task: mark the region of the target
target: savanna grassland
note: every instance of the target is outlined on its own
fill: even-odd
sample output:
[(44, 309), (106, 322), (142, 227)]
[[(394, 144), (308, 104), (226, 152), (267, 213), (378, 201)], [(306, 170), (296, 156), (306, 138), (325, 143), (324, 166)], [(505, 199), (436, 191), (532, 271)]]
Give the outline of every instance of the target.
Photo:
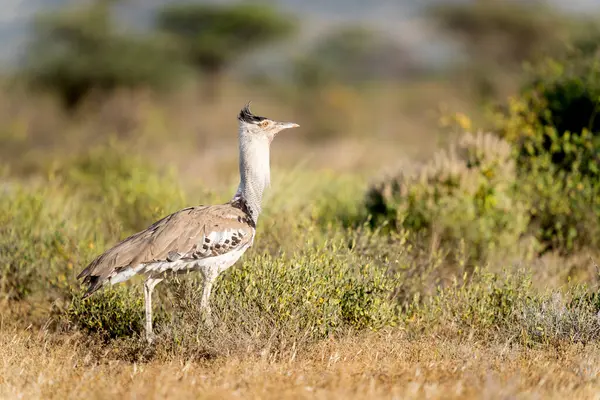
[[(341, 398), (597, 398), (600, 391), (600, 295), (598, 291), (600, 228), (600, 125), (596, 117), (600, 92), (598, 63), (587, 60), (545, 63), (520, 88), (494, 108), (470, 101), (461, 85), (433, 79), (354, 86), (334, 83), (308, 89), (282, 85), (225, 81), (217, 98), (206, 98), (196, 86), (165, 94), (127, 88), (87, 98), (75, 108), (65, 108), (55, 96), (6, 82), (0, 100), (0, 398)], [(86, 298), (75, 277), (94, 257), (124, 237), (185, 206), (227, 201), (237, 186), (237, 112), (250, 99), (257, 114), (299, 123), (301, 128), (277, 137), (272, 147), (272, 180), (254, 244), (239, 263), (220, 276), (211, 301), (217, 323), (210, 330), (200, 321), (200, 276), (193, 274), (161, 283), (154, 294), (156, 342), (148, 346), (143, 337), (143, 297), (139, 277)]]
[[(514, 98), (503, 114), (493, 114), (494, 133), (479, 133), (466, 114), (444, 114), (447, 129), (440, 129), (434, 113), (410, 114), (415, 105), (382, 90), (387, 104), (396, 101), (395, 112), (372, 106), (370, 97), (334, 92), (328, 100), (354, 98), (355, 130), (346, 130), (347, 119), (332, 111), (343, 102), (328, 105), (337, 134), (321, 138), (310, 135), (315, 116), (267, 101), (268, 96), (253, 88), (255, 109), (258, 113), (299, 122), (305, 129), (277, 138), (273, 148), (273, 180), (255, 244), (239, 264), (220, 277), (212, 299), (217, 322), (211, 331), (202, 326), (199, 310), (199, 276), (191, 275), (159, 285), (155, 302), (157, 342), (148, 346), (143, 339), (143, 298), (139, 279), (104, 291), (83, 302), (75, 276), (97, 253), (162, 216), (186, 205), (226, 201), (237, 184), (236, 113), (252, 89), (231, 88), (221, 102), (205, 104), (192, 92), (165, 99), (138, 92), (122, 92), (100, 104), (84, 107), (75, 115), (62, 114), (54, 102), (16, 91), (2, 98), (3, 181), (0, 202), (0, 286), (2, 314), (0, 321), (0, 398), (138, 398), (367, 398), (596, 398), (600, 385), (598, 378), (600, 325), (597, 286), (597, 171), (588, 157), (597, 157), (592, 135), (558, 136), (551, 151), (537, 135), (550, 130), (535, 114), (538, 98), (527, 94)], [(423, 109), (430, 99), (426, 85), (405, 90), (422, 94)], [(557, 163), (556, 152), (566, 150), (571, 159), (567, 168)], [(548, 87), (558, 91), (566, 75), (548, 81)], [(369, 127), (382, 133), (370, 137), (360, 133)]]

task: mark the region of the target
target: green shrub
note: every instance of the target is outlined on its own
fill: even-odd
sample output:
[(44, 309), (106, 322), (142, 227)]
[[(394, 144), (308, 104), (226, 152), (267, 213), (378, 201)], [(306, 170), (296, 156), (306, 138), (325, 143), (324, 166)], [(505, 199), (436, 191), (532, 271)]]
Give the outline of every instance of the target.
[(473, 254), (481, 257), (490, 249), (514, 246), (527, 226), (526, 210), (523, 203), (515, 199), (516, 176), (511, 145), (491, 134), (481, 134), (475, 135), (465, 134), (449, 150), (437, 152), (432, 160), (423, 166), (400, 168), (399, 172), (372, 186), (368, 192), (366, 204), (376, 223), (387, 222), (397, 229), (403, 227), (413, 231), (424, 231), (428, 237), (435, 237), (444, 243), (457, 244), (463, 240)]
[(8, 193), (0, 197), (0, 296), (15, 300), (21, 300), (33, 295), (41, 296), (45, 298), (62, 295), (73, 281), (74, 268), (89, 259), (90, 251), (90, 231), (77, 224), (76, 203), (56, 187), (50, 185), (44, 188), (31, 188), (25, 189), (18, 186), (12, 187)]
[[(345, 250), (344, 240), (337, 240), (317, 247), (310, 245), (291, 258), (283, 257), (260, 256), (245, 262), (241, 267), (232, 269), (230, 274), (220, 282), (217, 288), (221, 293), (214, 302), (223, 310), (237, 303), (236, 308), (247, 304), (258, 309), (272, 322), (280, 326), (291, 324), (303, 329), (308, 329), (316, 335), (324, 335), (333, 332), (346, 325), (357, 327), (378, 328), (394, 319), (393, 304), (388, 300), (394, 287), (393, 279), (387, 276), (385, 270), (369, 264), (363, 264)], [(367, 292), (371, 298), (366, 298)]]
[(453, 283), (445, 288), (440, 288), (437, 294), (433, 296), (420, 307), (416, 313), (419, 317), (440, 326), (446, 326), (460, 334), (470, 334), (474, 332), (485, 335), (491, 333), (505, 331), (516, 325), (517, 312), (527, 300), (530, 293), (531, 279), (523, 274), (513, 274), (506, 271), (502, 274), (492, 273), (484, 269), (475, 269), (471, 276), (464, 275), (461, 279), (455, 279)]
[[(530, 108), (536, 115), (536, 120), (543, 126), (555, 128), (558, 133), (570, 132), (574, 135), (578, 135), (585, 130), (589, 130), (595, 138), (600, 134), (600, 118), (598, 114), (600, 107), (600, 66), (595, 58), (574, 58), (560, 62), (550, 61), (533, 70), (530, 84), (526, 85), (523, 90), (522, 96), (527, 102)], [(600, 138), (596, 138), (595, 144), (599, 143)]]
[(90, 298), (82, 300), (81, 294), (75, 295), (62, 317), (67, 323), (85, 331), (99, 334), (107, 338), (125, 337), (144, 334), (144, 298), (138, 286), (134, 287), (123, 285), (107, 288), (96, 293)]
[[(591, 165), (586, 159), (586, 151), (580, 150), (590, 145), (590, 134), (586, 130), (579, 136), (573, 136), (567, 133), (560, 136), (555, 131), (548, 129), (547, 140), (552, 143), (548, 151), (539, 151), (521, 163), (520, 189), (524, 199), (528, 201), (531, 218), (530, 229), (544, 245), (546, 249), (557, 249), (563, 251), (570, 251), (584, 247), (596, 248), (600, 241), (600, 174), (592, 171), (598, 170), (598, 165)], [(568, 167), (555, 163), (555, 151), (561, 153), (570, 159)]]
[(526, 270), (515, 271), (505, 270), (501, 273), (493, 273), (484, 268), (475, 270), (473, 274), (458, 279), (420, 304), (414, 304), (406, 320), (408, 331), (436, 333), (447, 336), (454, 335), (477, 336), (486, 340), (495, 339), (505, 343), (520, 343), (525, 345), (546, 344), (556, 346), (562, 343), (584, 343), (600, 339), (600, 328), (598, 321), (599, 302), (597, 293), (583, 286), (579, 286), (566, 290), (551, 290), (540, 292), (533, 289), (531, 272)]
[(497, 115), (496, 128), (500, 134), (515, 145), (520, 191), (527, 202), (531, 218), (531, 230), (547, 249), (557, 249), (564, 252), (583, 247), (597, 247), (600, 230), (600, 132), (600, 120), (596, 117), (600, 106), (600, 91), (599, 68), (596, 62), (586, 59), (577, 59), (570, 62), (549, 62), (533, 71), (532, 83), (524, 87), (519, 97), (511, 100), (506, 111)]
[(553, 164), (560, 170), (569, 172), (573, 170), (573, 163), (577, 162), (580, 171), (583, 175), (597, 178), (599, 173), (600, 151), (600, 119), (597, 114), (600, 109), (600, 65), (586, 59), (578, 59), (569, 62), (550, 61), (532, 70), (531, 82), (525, 86), (519, 96), (511, 100), (507, 110), (497, 115), (496, 128), (499, 134), (519, 148), (519, 164), (526, 167), (530, 159), (549, 153)]
[(390, 301), (391, 291), (393, 287), (390, 280), (382, 277), (365, 282), (363, 277), (357, 278), (348, 278), (340, 301), (341, 315), (343, 321), (357, 329), (375, 329), (380, 328), (386, 324), (393, 323), (393, 307)]

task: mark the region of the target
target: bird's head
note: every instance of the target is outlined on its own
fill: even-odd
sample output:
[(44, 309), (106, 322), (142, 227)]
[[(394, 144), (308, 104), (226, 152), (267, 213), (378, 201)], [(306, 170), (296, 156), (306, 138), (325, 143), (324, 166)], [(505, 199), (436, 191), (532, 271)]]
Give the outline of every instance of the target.
[(275, 136), (279, 132), (286, 129), (299, 127), (297, 123), (275, 121), (268, 118), (254, 115), (250, 110), (250, 102), (239, 112), (238, 119), (240, 125), (240, 129), (244, 134), (248, 134), (252, 136), (260, 136), (268, 138), (270, 142)]

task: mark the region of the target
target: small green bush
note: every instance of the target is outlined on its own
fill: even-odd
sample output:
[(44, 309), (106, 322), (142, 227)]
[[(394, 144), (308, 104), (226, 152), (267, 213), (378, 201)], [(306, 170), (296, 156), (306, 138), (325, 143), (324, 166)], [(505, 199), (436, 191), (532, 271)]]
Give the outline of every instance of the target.
[(62, 295), (73, 281), (74, 268), (89, 258), (90, 250), (89, 231), (77, 224), (76, 202), (66, 197), (60, 189), (50, 185), (44, 188), (22, 188), (18, 186), (11, 187), (8, 193), (0, 197), (0, 296), (14, 300), (21, 300), (34, 295), (44, 298)]
[(439, 291), (421, 304), (414, 304), (406, 321), (408, 330), (415, 332), (423, 331), (436, 332), (446, 335), (475, 335), (486, 340), (496, 339), (506, 343), (520, 343), (528, 346), (538, 344), (548, 344), (556, 346), (562, 343), (586, 343), (600, 338), (600, 326), (598, 322), (598, 295), (584, 286), (577, 286), (567, 290), (551, 290), (540, 292), (533, 289), (531, 271), (525, 270), (513, 271), (505, 270), (501, 273), (493, 273), (485, 268), (477, 268), (472, 275), (466, 275)]
[(437, 152), (432, 160), (420, 167), (400, 168), (399, 172), (372, 186), (367, 195), (366, 205), (375, 223), (386, 222), (397, 229), (403, 227), (413, 231), (424, 231), (428, 237), (436, 237), (443, 243), (457, 243), (464, 241), (472, 254), (481, 257), (490, 249), (514, 246), (527, 227), (526, 210), (523, 203), (515, 199), (516, 175), (511, 146), (506, 142), (491, 134), (479, 134), (475, 135), (465, 134), (450, 149)]
[(363, 277), (355, 278), (349, 278), (346, 283), (340, 302), (341, 314), (343, 321), (357, 329), (375, 329), (380, 328), (385, 325), (394, 323), (393, 307), (390, 298), (393, 288), (392, 281), (385, 277), (380, 277), (365, 282)]
[[(573, 136), (567, 133), (560, 135), (550, 129), (547, 138), (552, 144), (548, 151), (538, 151), (522, 162), (520, 184), (521, 194), (528, 203), (531, 216), (531, 230), (545, 246), (546, 249), (557, 249), (564, 252), (586, 247), (595, 248), (600, 242), (600, 176), (597, 165), (591, 165), (581, 149), (590, 145), (590, 133), (585, 131), (579, 136)], [(562, 153), (561, 157), (567, 156), (570, 160), (568, 167), (556, 163), (555, 158), (556, 152)]]
[(222, 309), (236, 303), (236, 308), (244, 304), (248, 304), (259, 309), (275, 324), (282, 326), (290, 323), (304, 329), (309, 328), (315, 335), (326, 335), (346, 325), (362, 328), (366, 327), (376, 329), (394, 319), (393, 307), (390, 298), (394, 285), (394, 280), (386, 275), (385, 270), (369, 264), (362, 264), (346, 251), (343, 240), (337, 240), (315, 248), (311, 245), (290, 258), (282, 257), (261, 256), (247, 261), (239, 268), (233, 269), (227, 278), (218, 285), (221, 295), (216, 301)]
[(455, 330), (459, 334), (469, 334), (474, 332), (486, 335), (495, 330), (504, 330), (515, 325), (517, 311), (527, 300), (531, 284), (530, 278), (521, 274), (512, 274), (507, 271), (503, 274), (493, 273), (485, 269), (475, 269), (472, 275), (456, 279), (449, 287), (439, 289), (438, 293), (425, 302), (417, 314), (426, 319), (433, 319), (438, 324), (447, 326)]
[(81, 294), (75, 295), (63, 316), (68, 324), (73, 325), (88, 332), (96, 333), (107, 338), (127, 337), (144, 334), (144, 298), (138, 286), (134, 287), (125, 285), (119, 285), (98, 292), (88, 299), (82, 300)]

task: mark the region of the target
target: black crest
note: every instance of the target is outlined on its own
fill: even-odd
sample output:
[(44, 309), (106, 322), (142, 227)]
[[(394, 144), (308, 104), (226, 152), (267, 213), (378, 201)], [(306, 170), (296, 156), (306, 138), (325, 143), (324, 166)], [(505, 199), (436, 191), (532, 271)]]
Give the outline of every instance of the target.
[(265, 117), (257, 116), (251, 113), (250, 108), (249, 109), (250, 103), (247, 103), (243, 109), (240, 112), (238, 116), (238, 120), (248, 123), (257, 123), (262, 121), (266, 119)]

